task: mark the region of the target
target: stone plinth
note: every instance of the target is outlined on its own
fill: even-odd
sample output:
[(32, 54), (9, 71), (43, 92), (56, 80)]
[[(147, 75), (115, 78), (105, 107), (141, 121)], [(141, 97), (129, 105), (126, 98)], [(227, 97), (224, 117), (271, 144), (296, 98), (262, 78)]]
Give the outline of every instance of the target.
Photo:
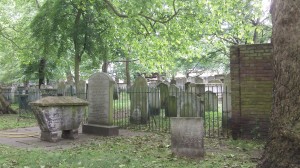
[(85, 108), (89, 103), (76, 97), (68, 97), (64, 96), (60, 97), (55, 97), (49, 96), (30, 103), (32, 107), (35, 116), (38, 122), (39, 126), (41, 130), (41, 140), (52, 142), (56, 142), (58, 139), (58, 132), (62, 130), (62, 138), (69, 139), (74, 139), (78, 137), (78, 129), (80, 125), (83, 120)]
[(173, 153), (178, 156), (184, 157), (195, 158), (199, 158), (204, 157), (204, 122), (203, 118), (199, 117), (172, 117), (171, 120), (171, 145), (172, 153)]

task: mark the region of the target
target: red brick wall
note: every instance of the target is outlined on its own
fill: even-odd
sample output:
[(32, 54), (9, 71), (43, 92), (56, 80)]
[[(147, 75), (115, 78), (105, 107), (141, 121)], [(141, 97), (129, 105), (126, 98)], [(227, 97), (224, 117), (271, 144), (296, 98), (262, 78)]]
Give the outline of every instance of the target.
[(232, 46), (230, 49), (230, 62), (232, 98), (232, 134), (234, 139), (240, 136), (244, 138), (264, 138), (268, 135), (269, 117), (271, 111), (272, 101), (273, 72), (272, 69), (272, 44), (255, 44), (253, 45), (246, 45)]

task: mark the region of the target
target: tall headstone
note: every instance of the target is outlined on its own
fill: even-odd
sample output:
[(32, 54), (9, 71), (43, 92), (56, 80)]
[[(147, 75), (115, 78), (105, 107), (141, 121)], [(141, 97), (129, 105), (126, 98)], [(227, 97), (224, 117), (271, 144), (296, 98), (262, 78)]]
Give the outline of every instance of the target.
[(181, 100), (178, 100), (180, 96), (180, 90), (175, 84), (171, 84), (169, 87), (169, 94), (168, 105), (167, 103), (168, 107), (168, 113), (165, 114), (167, 118), (168, 117), (177, 117), (177, 116), (179, 113), (179, 107), (178, 109), (180, 101)]
[(199, 117), (172, 117), (171, 120), (171, 149), (174, 154), (181, 157), (197, 158), (201, 158), (203, 157), (205, 153), (204, 146), (204, 122), (203, 118)]
[(148, 97), (149, 113), (151, 115), (159, 115), (160, 113), (160, 105), (161, 107), (160, 98), (160, 90), (158, 88), (154, 87), (149, 87), (148, 92)]
[(160, 92), (161, 107), (164, 108), (166, 108), (168, 99), (169, 91), (168, 84), (164, 82), (160, 82), (157, 86), (159, 88)]
[(130, 95), (130, 123), (137, 124), (144, 124), (148, 123), (149, 118), (148, 113), (148, 95), (147, 93), (148, 89), (147, 82), (145, 78), (141, 76), (137, 77), (133, 85), (130, 89), (129, 91)]
[(94, 74), (90, 77), (88, 81), (89, 85), (88, 94), (89, 109), (88, 120), (88, 124), (83, 125), (83, 133), (97, 134), (98, 135), (109, 136), (118, 135), (118, 127), (113, 126), (113, 102), (114, 82), (112, 78), (107, 74), (102, 72), (99, 72)]

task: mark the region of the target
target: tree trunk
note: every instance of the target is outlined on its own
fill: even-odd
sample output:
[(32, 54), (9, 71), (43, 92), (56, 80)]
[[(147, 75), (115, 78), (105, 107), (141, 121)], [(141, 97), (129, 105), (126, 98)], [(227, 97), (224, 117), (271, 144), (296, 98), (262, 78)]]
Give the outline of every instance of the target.
[(129, 58), (126, 58), (125, 67), (126, 71), (125, 69), (126, 73), (125, 71), (126, 75), (126, 81), (127, 87), (128, 89), (131, 85), (130, 75), (129, 70), (130, 70), (129, 67)]
[(107, 73), (108, 72), (108, 68), (109, 62), (108, 64), (107, 60), (104, 60), (103, 64), (102, 65), (102, 72)]
[(39, 88), (40, 88), (42, 84), (45, 84), (45, 72), (46, 62), (45, 58), (41, 58), (43, 59), (40, 59), (39, 66), (38, 74), (39, 78), (39, 86), (38, 84)]
[(80, 19), (83, 12), (81, 9), (78, 9), (75, 21), (74, 26), (73, 39), (75, 54), (75, 69), (74, 67), (75, 73), (74, 71), (75, 77), (75, 85), (76, 89), (78, 88), (79, 80), (79, 75), (81, 58), (82, 53), (80, 51), (79, 35), (79, 29)]
[(271, 115), (271, 125), (269, 137), (262, 157), (257, 167), (262, 168), (279, 168), (283, 167), (290, 168), (295, 168), (300, 167), (300, 95), (300, 87), (299, 83), (300, 79), (300, 52), (298, 51), (300, 47), (300, 1), (290, 0), (273, 0), (271, 11), (272, 16), (273, 30), (272, 39), (274, 59), (274, 84), (273, 107)]
[(80, 71), (80, 67), (78, 66), (80, 66), (80, 62), (81, 62), (80, 56), (75, 55), (75, 73), (74, 71), (75, 78), (74, 76), (75, 82), (75, 87), (77, 90), (80, 78), (80, 74), (79, 76)]

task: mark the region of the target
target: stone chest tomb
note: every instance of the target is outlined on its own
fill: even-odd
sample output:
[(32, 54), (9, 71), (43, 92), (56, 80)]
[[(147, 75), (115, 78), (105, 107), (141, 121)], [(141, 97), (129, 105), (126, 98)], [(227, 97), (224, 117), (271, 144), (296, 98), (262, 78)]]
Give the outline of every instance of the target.
[(41, 130), (41, 140), (52, 142), (56, 142), (58, 139), (58, 132), (62, 130), (62, 138), (69, 139), (74, 139), (78, 137), (78, 129), (83, 119), (84, 115), (85, 108), (88, 104), (88, 102), (78, 98), (74, 97), (69, 97), (65, 96), (57, 97), (49, 96), (30, 103), (32, 107), (35, 116), (38, 122), (39, 126)]

